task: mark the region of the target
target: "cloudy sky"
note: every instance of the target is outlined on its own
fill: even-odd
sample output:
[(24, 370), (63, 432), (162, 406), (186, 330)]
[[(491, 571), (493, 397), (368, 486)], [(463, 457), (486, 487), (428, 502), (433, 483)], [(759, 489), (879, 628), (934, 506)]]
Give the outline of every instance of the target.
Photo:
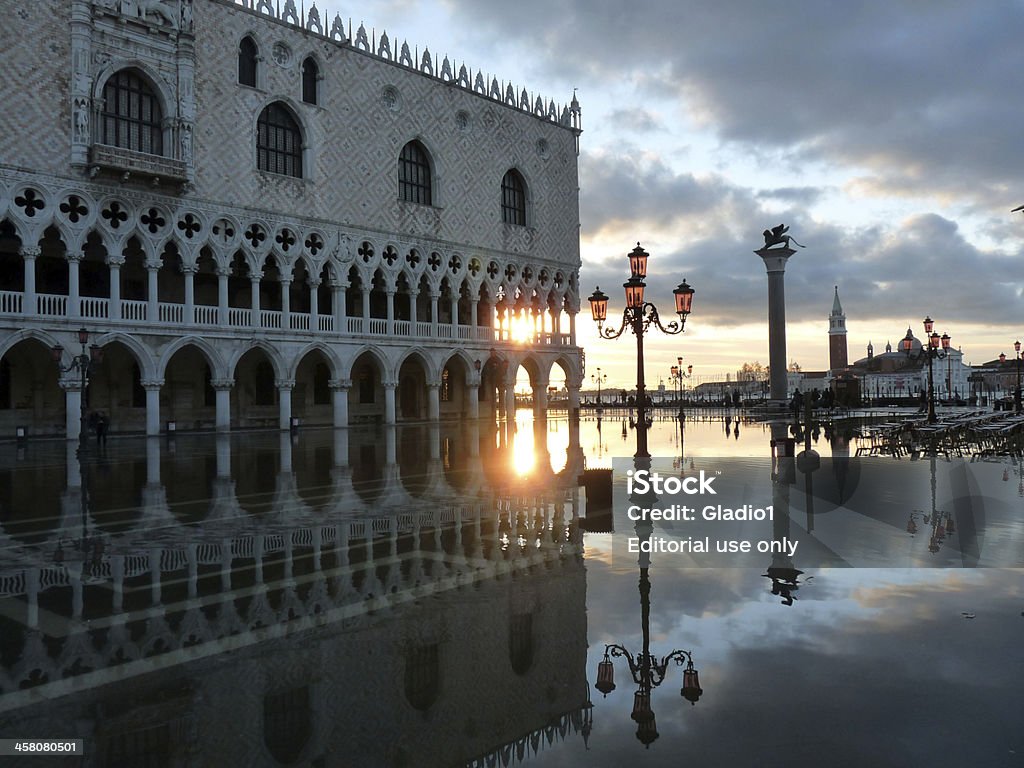
[[(786, 277), (789, 358), (807, 369), (827, 368), (827, 318), (836, 284), (846, 312), (851, 360), (862, 356), (869, 339), (880, 352), (888, 339), (895, 345), (910, 324), (920, 337), (922, 318), (929, 313), (973, 364), (994, 358), (1024, 334), (1024, 215), (1009, 210), (1024, 202), (1020, 127), (1024, 122), (1024, 3), (935, 0), (862, 0), (853, 3), (564, 0), (368, 0), (355, 7), (330, 0), (326, 11), (451, 58), (562, 104), (578, 89), (584, 125), (580, 154), (582, 286), (586, 295), (599, 283), (612, 297), (610, 317), (620, 316), (626, 254), (639, 239), (649, 252), (654, 300), (671, 314), (669, 289), (685, 277), (697, 290), (686, 336), (648, 341), (648, 383), (665, 374), (681, 353), (700, 375), (733, 372), (746, 360), (767, 363), (766, 276), (753, 250), (762, 245), (761, 231), (783, 221), (806, 247), (790, 260)], [(597, 341), (585, 306), (579, 327), (590, 373), (599, 365), (623, 386), (633, 381), (631, 340)]]

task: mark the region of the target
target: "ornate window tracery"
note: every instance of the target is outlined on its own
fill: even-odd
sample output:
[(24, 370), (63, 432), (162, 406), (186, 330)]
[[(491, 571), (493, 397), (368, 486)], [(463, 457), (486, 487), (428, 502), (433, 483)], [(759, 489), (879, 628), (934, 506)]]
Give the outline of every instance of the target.
[(132, 70), (122, 70), (111, 76), (103, 87), (103, 105), (101, 117), (100, 142), (112, 146), (155, 155), (163, 155), (163, 144), (162, 111), (160, 103), (152, 87), (142, 76)]
[(257, 85), (257, 73), (258, 51), (256, 44), (251, 37), (246, 36), (240, 41), (238, 52), (238, 84), (254, 87)]
[(502, 201), (501, 206), (503, 223), (526, 226), (526, 203), (525, 184), (520, 174), (515, 169), (510, 169), (504, 176), (502, 180)]
[(432, 205), (432, 174), (428, 156), (424, 147), (415, 140), (406, 144), (401, 151), (399, 162), (399, 198), (404, 201), (428, 205)]
[(276, 102), (267, 106), (260, 115), (257, 124), (257, 166), (260, 170), (299, 178), (303, 178), (302, 155), (302, 139), (299, 125), (286, 107)]

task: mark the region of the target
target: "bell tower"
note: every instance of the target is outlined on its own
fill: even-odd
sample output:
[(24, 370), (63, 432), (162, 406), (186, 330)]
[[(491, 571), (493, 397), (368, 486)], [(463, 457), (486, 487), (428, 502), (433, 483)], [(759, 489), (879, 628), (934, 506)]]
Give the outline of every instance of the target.
[(838, 294), (838, 286), (836, 286), (833, 305), (829, 320), (829, 352), (830, 356), (829, 369), (834, 372), (848, 367), (846, 317), (842, 309)]

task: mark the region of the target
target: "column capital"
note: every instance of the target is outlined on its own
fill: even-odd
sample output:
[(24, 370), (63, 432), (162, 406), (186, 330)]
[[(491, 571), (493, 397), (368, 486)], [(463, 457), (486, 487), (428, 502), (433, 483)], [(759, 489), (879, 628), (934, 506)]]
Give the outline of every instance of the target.
[(294, 379), (275, 379), (275, 385), (278, 390), (292, 390), (296, 383)]
[(149, 272), (158, 272), (162, 265), (162, 261), (159, 257), (154, 260), (147, 259), (144, 263), (145, 269)]
[(165, 383), (165, 379), (147, 379), (140, 382), (141, 386), (147, 391), (154, 390), (159, 391)]
[(20, 255), (25, 259), (37, 259), (41, 254), (41, 247), (37, 245), (31, 245), (29, 246), (22, 246), (19, 250)]
[(352, 379), (332, 379), (327, 382), (330, 389), (341, 390), (349, 390), (352, 386)]
[(249, 278), (251, 283), (258, 283), (262, 280), (263, 276), (262, 270), (259, 272), (254, 272), (250, 274)]
[(105, 261), (106, 265), (110, 268), (119, 268), (123, 266), (125, 262), (125, 257), (122, 255), (110, 254)]
[(398, 382), (393, 380), (386, 380), (381, 383), (386, 390), (395, 390), (398, 386)]
[(279, 279), (279, 283), (283, 285), (290, 285), (293, 281), (291, 277), (286, 277), (282, 275)]
[(197, 273), (198, 269), (197, 265), (183, 262), (180, 267), (181, 273), (185, 275), (191, 274), (193, 275)]
[(69, 250), (65, 252), (65, 257), (69, 263), (73, 263), (77, 265), (80, 262), (84, 259), (84, 253)]
[(222, 379), (212, 379), (210, 383), (213, 389), (223, 391), (232, 389), (234, 384), (234, 379), (228, 378)]
[(322, 281), (318, 277), (314, 277), (310, 276), (308, 280), (308, 284), (310, 288), (314, 289), (320, 286)]
[(215, 274), (219, 277), (230, 277), (231, 273), (230, 267), (217, 266), (215, 269)]
[(441, 388), (441, 383), (439, 382), (427, 381), (426, 385), (428, 389), (433, 389), (435, 390)]

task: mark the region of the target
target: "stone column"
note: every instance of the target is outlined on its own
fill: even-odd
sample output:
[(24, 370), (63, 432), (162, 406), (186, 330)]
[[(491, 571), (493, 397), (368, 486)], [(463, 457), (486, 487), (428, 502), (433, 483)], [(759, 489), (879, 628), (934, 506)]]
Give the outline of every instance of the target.
[(364, 284), (361, 288), (362, 308), (362, 333), (366, 334), (369, 333), (370, 306), (370, 298), (372, 287)]
[(182, 270), (184, 281), (184, 299), (185, 303), (184, 312), (184, 323), (191, 326), (195, 322), (194, 299), (194, 278), (196, 271), (195, 265), (189, 264), (182, 264)]
[(318, 289), (321, 283), (318, 278), (310, 277), (309, 282), (310, 300), (309, 304), (310, 308), (310, 331), (315, 333), (319, 331), (319, 320)]
[(516, 405), (515, 396), (515, 382), (513, 381), (504, 385), (503, 400), (504, 398), (505, 414), (506, 420), (511, 423), (515, 422)]
[(216, 273), (218, 280), (218, 325), (223, 327), (229, 325), (229, 312), (228, 279), (230, 275), (230, 268), (216, 267)]
[(427, 382), (427, 418), (431, 421), (438, 421), (440, 417), (439, 390), (441, 384), (434, 382)]
[(41, 248), (37, 246), (25, 246), (20, 249), (20, 253), (23, 258), (24, 280), (24, 286), (22, 312), (26, 315), (36, 315), (38, 311), (36, 292), (36, 260), (41, 254)]
[(458, 289), (453, 289), (450, 298), (450, 304), (451, 324), (453, 329), (452, 334), (452, 338), (457, 338), (458, 336), (457, 328), (458, 324), (458, 308), (460, 295)]
[(396, 289), (389, 287), (386, 292), (387, 310), (386, 308), (387, 316), (386, 333), (389, 335), (394, 335), (395, 305)]
[(255, 274), (250, 276), (251, 286), (251, 318), (250, 323), (253, 328), (259, 328), (261, 324), (260, 309), (260, 283), (262, 278), (262, 274)]
[(336, 428), (349, 427), (348, 408), (348, 396), (353, 382), (349, 379), (335, 379), (328, 382), (332, 392), (333, 414), (333, 426)]
[(79, 265), (83, 257), (81, 254), (76, 254), (68, 252), (67, 256), (68, 264), (68, 278), (69, 284), (67, 306), (67, 314), (69, 318), (80, 318), (81, 314), (80, 307)]
[(472, 333), (475, 339), (476, 333), (476, 329), (478, 322), (478, 314), (479, 292), (470, 296), (470, 326), (474, 329)]
[(417, 315), (417, 304), (418, 290), (414, 289), (410, 289), (408, 296), (409, 304), (410, 319), (412, 328), (412, 334), (417, 336), (417, 324), (418, 320)]
[(467, 383), (467, 401), (468, 419), (475, 420), (479, 418), (479, 381), (475, 383)]
[(385, 398), (385, 413), (384, 420), (386, 425), (394, 425), (396, 422), (396, 409), (395, 394), (397, 383), (393, 381), (385, 381), (383, 383)]
[(146, 436), (160, 435), (160, 392), (164, 382), (163, 378), (156, 380), (144, 380), (141, 383), (146, 393)]
[(234, 379), (213, 379), (211, 385), (215, 391), (216, 400), (215, 404), (216, 408), (215, 424), (217, 431), (229, 431), (231, 427), (230, 393), (234, 383)]
[(82, 392), (80, 378), (70, 379), (60, 379), (60, 386), (65, 390), (66, 412), (66, 439), (70, 441), (79, 439), (81, 434), (81, 422)]
[(548, 389), (549, 379), (538, 374), (538, 376), (533, 388), (534, 412), (534, 418), (538, 420), (546, 418), (548, 405)]
[(576, 311), (570, 311), (568, 314), (569, 324), (570, 343), (573, 347), (577, 345), (576, 336)]
[(440, 297), (439, 293), (432, 289), (430, 290), (431, 327), (430, 338), (437, 338), (438, 314), (438, 301)]
[(281, 293), (281, 306), (282, 310), (281, 325), (282, 329), (290, 329), (291, 325), (290, 298), (290, 291), (291, 281), (283, 277), (279, 280)]
[(145, 265), (147, 272), (147, 320), (151, 323), (155, 323), (159, 321), (158, 294), (158, 274), (161, 264), (158, 258), (156, 261), (147, 261)]
[(344, 332), (348, 329), (345, 324), (346, 320), (346, 290), (347, 286), (341, 282), (331, 282), (332, 296), (332, 308), (336, 333)]
[(770, 399), (779, 404), (785, 404), (787, 400), (787, 367), (784, 276), (787, 260), (796, 252), (788, 247), (781, 248), (763, 248), (754, 252), (763, 260), (768, 275), (768, 314), (770, 385)]
[(282, 379), (275, 381), (279, 396), (279, 429), (284, 430), (290, 429), (291, 419), (291, 394), (296, 381), (289, 379)]
[(124, 262), (124, 259), (108, 258), (107, 263), (109, 274), (109, 289), (108, 316), (110, 320), (121, 320), (121, 293), (120, 268)]

